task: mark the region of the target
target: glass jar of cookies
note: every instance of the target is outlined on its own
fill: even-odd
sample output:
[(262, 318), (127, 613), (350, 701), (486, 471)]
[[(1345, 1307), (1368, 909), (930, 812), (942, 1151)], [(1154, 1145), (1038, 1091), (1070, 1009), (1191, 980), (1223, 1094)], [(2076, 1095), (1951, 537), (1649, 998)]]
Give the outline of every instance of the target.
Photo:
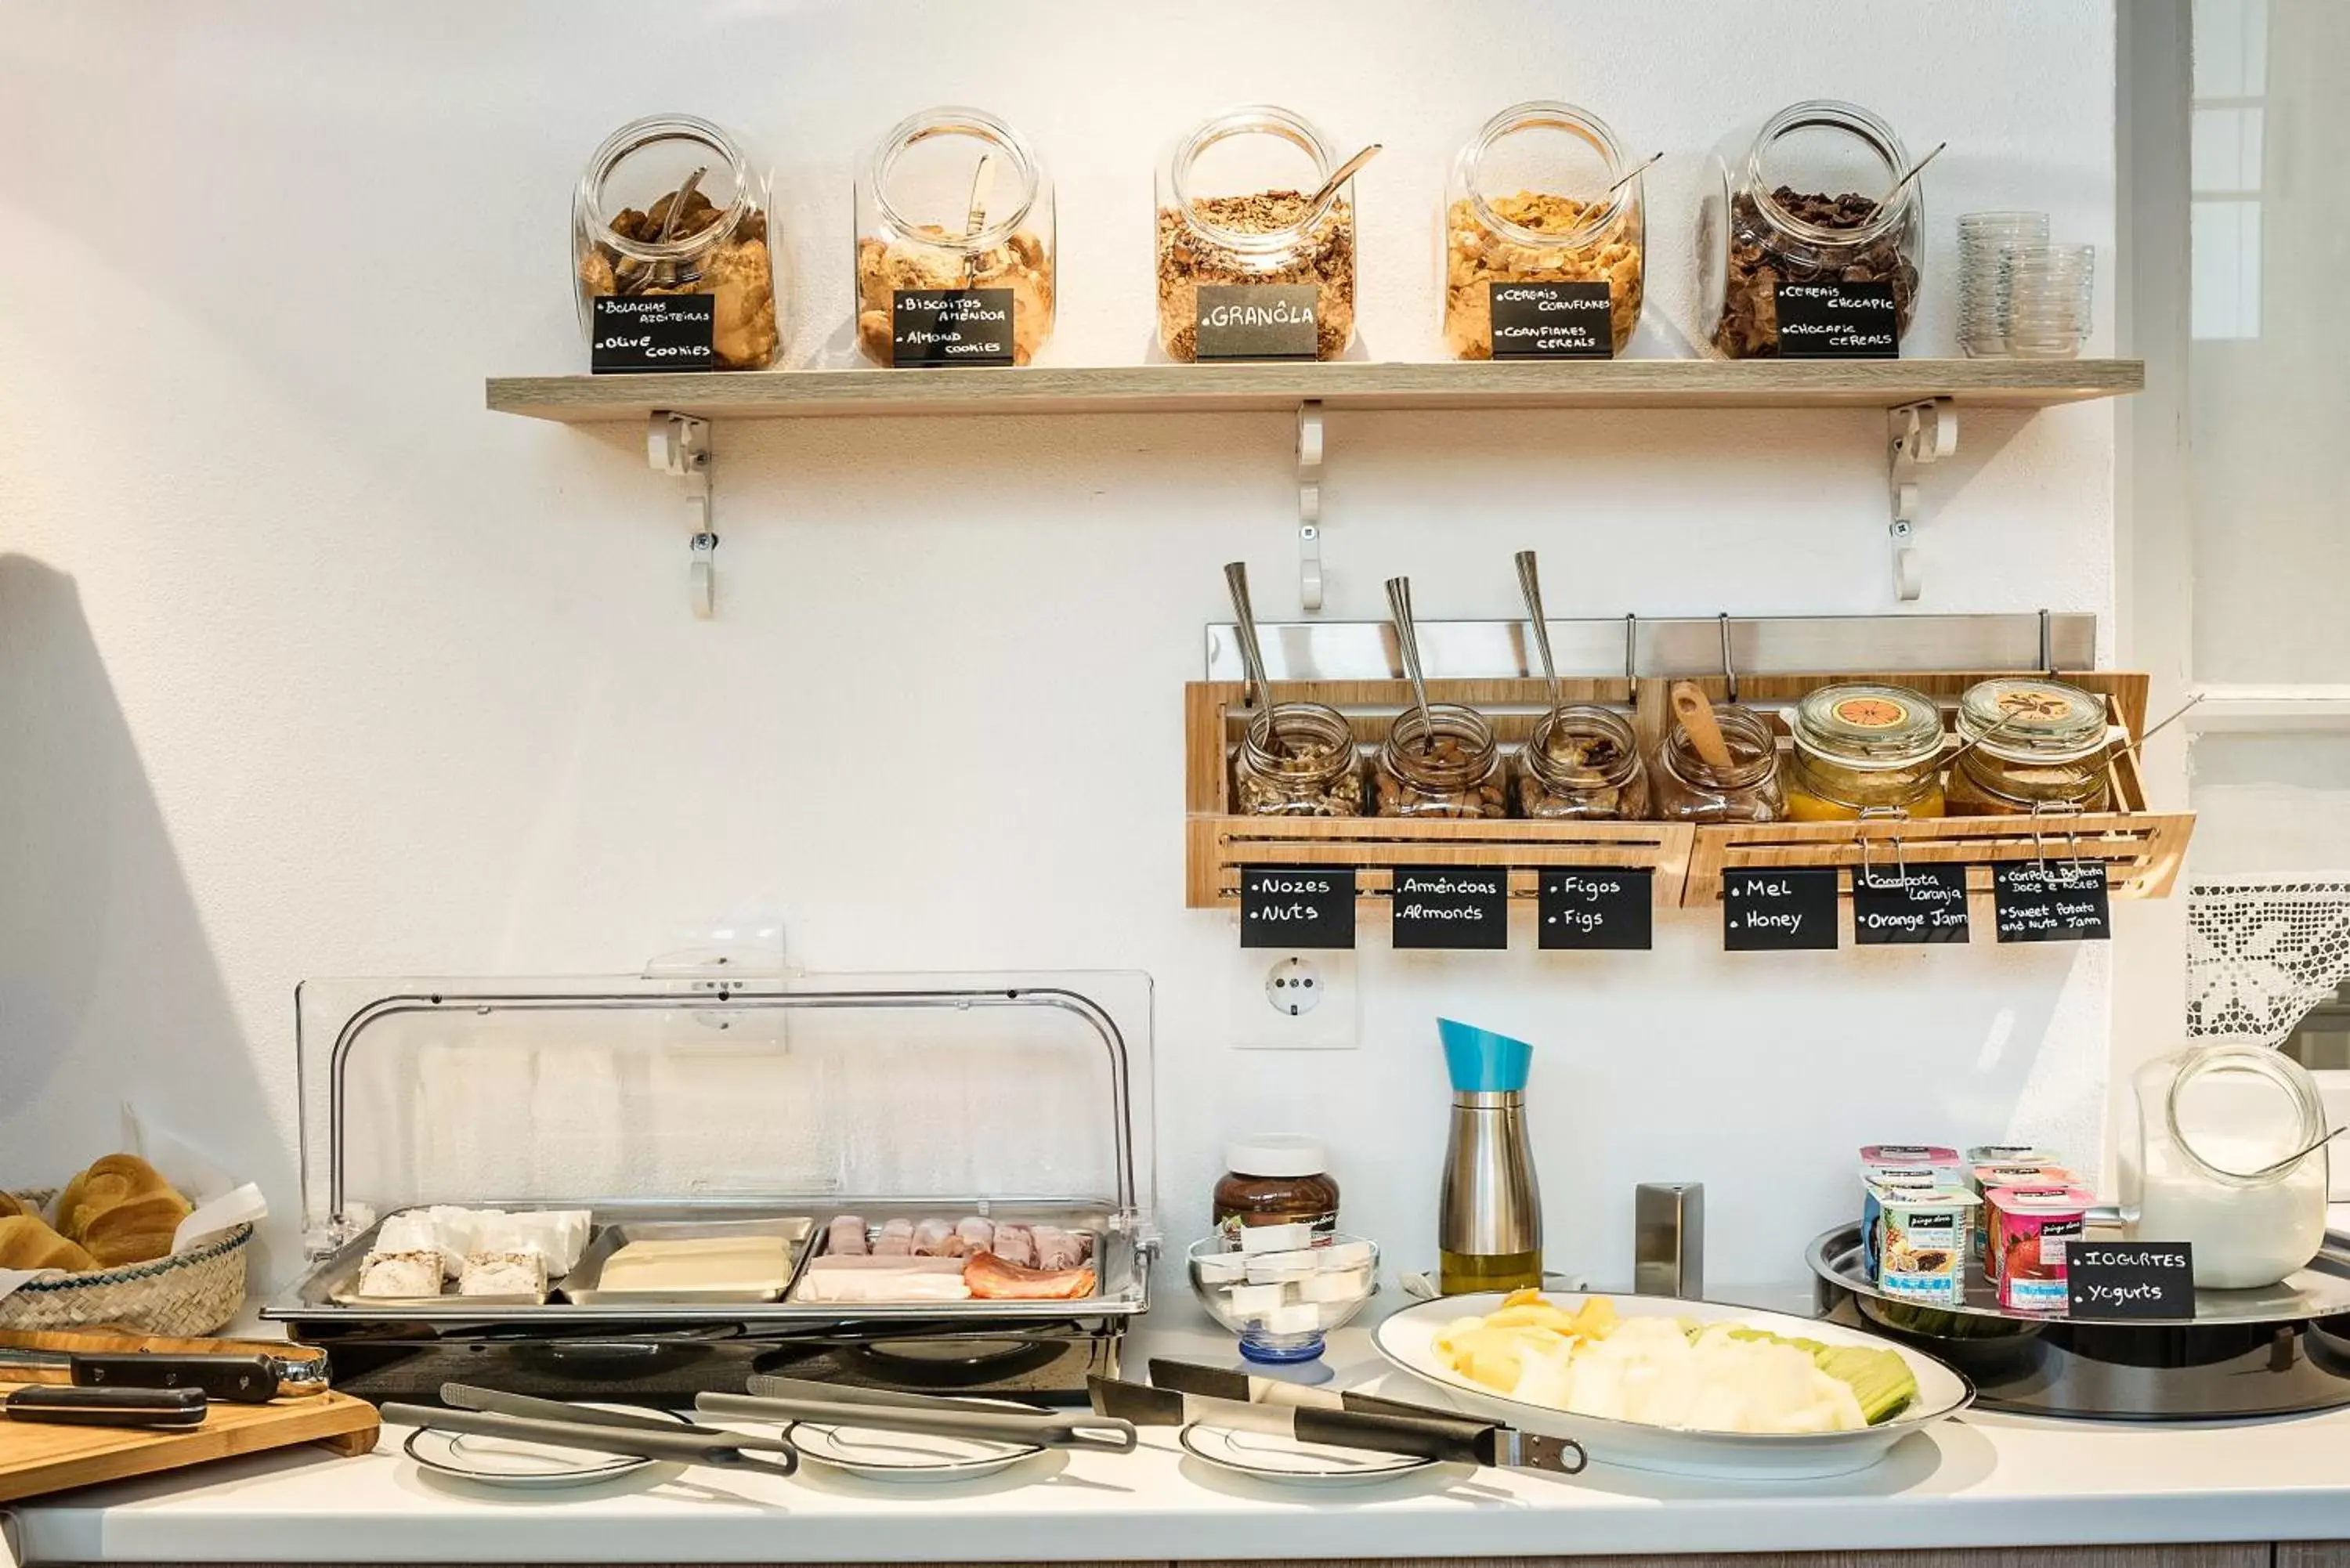
[(1647, 769), (1629, 722), (1611, 710), (1590, 705), (1572, 704), (1552, 710), (1537, 721), (1519, 755), (1516, 794), (1519, 815), (1529, 819), (1572, 820), (1640, 820), (1650, 814), (1650, 790)]
[(1645, 225), (1641, 176), (1625, 180), (1625, 161), (1613, 133), (1594, 114), (1561, 101), (1532, 101), (1507, 108), (1489, 120), (1457, 156), (1448, 180), (1443, 217), (1443, 329), (1449, 351), (1458, 359), (1606, 358), (1623, 352), (1638, 323), (1643, 303)]
[(1343, 713), (1318, 703), (1284, 702), (1260, 712), (1247, 726), (1233, 760), (1234, 807), (1243, 815), (1356, 816), (1361, 815), (1364, 796), (1363, 771), (1350, 723)]
[(1954, 815), (2021, 815), (2050, 810), (2095, 812), (2113, 809), (2107, 707), (2101, 697), (2066, 683), (2039, 677), (2007, 677), (1979, 682), (1962, 694), (1955, 724), (1962, 747), (1950, 768), (1947, 788), (1948, 812)]
[(1653, 782), (1657, 815), (1659, 819), (1709, 825), (1768, 823), (1784, 820), (1787, 813), (1775, 735), (1766, 719), (1753, 710), (1735, 704), (1713, 704), (1712, 712), (1727, 757), (1721, 763), (1708, 761), (1685, 728), (1675, 722), (1657, 753)]
[(1819, 688), (1800, 700), (1789, 721), (1794, 747), (1785, 764), (1784, 791), (1790, 821), (1852, 821), (1866, 816), (1939, 817), (1945, 814), (1940, 760), (1944, 734), (1939, 705), (1925, 693), (1893, 685), (1849, 684)]
[(1375, 815), (1390, 817), (1502, 818), (1509, 815), (1502, 756), (1490, 722), (1474, 710), (1456, 704), (1431, 703), (1424, 714), (1415, 707), (1397, 716), (1378, 754), (1374, 775)]
[(1006, 122), (980, 109), (946, 106), (924, 109), (900, 121), (876, 145), (856, 186), (857, 341), (866, 358), (881, 366), (1026, 365), (1050, 337), (1055, 316), (1055, 226), (1053, 185), (1026, 140)]

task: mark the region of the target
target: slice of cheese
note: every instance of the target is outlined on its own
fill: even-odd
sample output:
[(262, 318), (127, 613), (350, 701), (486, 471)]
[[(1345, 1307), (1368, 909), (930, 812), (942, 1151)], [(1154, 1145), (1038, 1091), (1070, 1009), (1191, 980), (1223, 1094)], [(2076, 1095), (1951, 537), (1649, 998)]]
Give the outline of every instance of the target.
[(779, 1292), (790, 1274), (787, 1243), (779, 1236), (758, 1237), (670, 1239), (636, 1241), (621, 1247), (604, 1262), (598, 1289), (649, 1294), (668, 1292)]

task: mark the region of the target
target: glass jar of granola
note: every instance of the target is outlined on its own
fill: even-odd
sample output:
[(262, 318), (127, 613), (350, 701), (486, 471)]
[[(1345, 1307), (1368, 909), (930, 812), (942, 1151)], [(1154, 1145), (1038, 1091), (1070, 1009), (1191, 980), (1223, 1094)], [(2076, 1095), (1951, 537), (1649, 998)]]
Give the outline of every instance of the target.
[(1509, 815), (1503, 762), (1492, 726), (1479, 711), (1457, 704), (1431, 703), (1424, 722), (1419, 709), (1408, 709), (1396, 718), (1378, 753), (1375, 771), (1376, 815), (1391, 817), (1501, 818)]
[(1330, 145), (1314, 125), (1285, 109), (1262, 104), (1231, 109), (1203, 123), (1175, 143), (1158, 175), (1155, 254), (1158, 320), (1161, 347), (1173, 359), (1333, 359), (1342, 355), (1353, 338), (1356, 277), (1354, 181), (1350, 178), (1316, 204), (1311, 198), (1338, 165)]
[(1055, 313), (1055, 204), (1050, 180), (1026, 141), (1009, 124), (977, 108), (945, 106), (924, 109), (898, 123), (875, 147), (856, 186), (857, 341), (863, 355), (880, 366), (1026, 365), (1051, 335)]
[(1362, 768), (1349, 721), (1336, 710), (1318, 703), (1284, 702), (1261, 711), (1244, 732), (1233, 762), (1234, 804), (1240, 815), (1354, 816), (1361, 815), (1364, 791)]
[(1573, 820), (1641, 820), (1650, 814), (1650, 784), (1632, 728), (1623, 716), (1597, 705), (1570, 704), (1548, 711), (1536, 722), (1519, 757), (1517, 796), (1520, 815), (1532, 819)]
[(643, 301), (629, 309), (655, 310), (654, 301), (685, 296), (712, 296), (709, 324), (689, 323), (682, 336), (658, 344), (678, 369), (759, 369), (773, 365), (780, 349), (775, 277), (767, 225), (767, 175), (754, 172), (735, 139), (713, 123), (684, 115), (660, 115), (635, 120), (615, 131), (594, 153), (575, 192), (573, 237), (576, 301), (584, 337), (598, 341), (598, 299)]
[(1562, 101), (1530, 101), (1500, 111), (1460, 152), (1451, 172), (1445, 196), (1443, 328), (1449, 350), (1458, 358), (1605, 358), (1622, 352), (1637, 327), (1643, 301), (1644, 209), (1641, 176), (1624, 182), (1624, 160), (1612, 132), (1595, 115)]

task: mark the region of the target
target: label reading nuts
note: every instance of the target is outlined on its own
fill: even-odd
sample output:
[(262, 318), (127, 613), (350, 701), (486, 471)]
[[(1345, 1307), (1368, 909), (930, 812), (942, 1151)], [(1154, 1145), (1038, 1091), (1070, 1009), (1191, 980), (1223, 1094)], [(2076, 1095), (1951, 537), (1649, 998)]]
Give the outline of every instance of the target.
[(930, 368), (969, 365), (1012, 365), (1014, 361), (1014, 291), (1008, 287), (946, 290), (892, 290), (892, 364), (899, 368)]
[(1898, 318), (1893, 286), (1887, 282), (1832, 281), (1809, 283), (1781, 283), (1776, 289), (1777, 348), (1782, 358), (1894, 358), (1898, 357)]
[(2110, 905), (2106, 867), (2101, 861), (2033, 860), (1998, 863), (1992, 869), (1997, 940), (2002, 943), (2111, 940)]
[(1735, 869), (1723, 871), (1724, 951), (1834, 950), (1839, 946), (1838, 916), (1839, 873), (1831, 867), (1762, 870)]
[(591, 301), (590, 369), (593, 374), (622, 374), (709, 369), (716, 367), (714, 342), (716, 298), (712, 294), (660, 296), (597, 296)]
[(1241, 871), (1241, 944), (1243, 949), (1353, 949), (1356, 931), (1356, 874), (1352, 868), (1243, 867)]
[(1653, 904), (1653, 871), (1648, 868), (1556, 867), (1541, 870), (1538, 882), (1538, 948), (1555, 950), (1644, 950), (1652, 948)]
[(1613, 353), (1611, 286), (1604, 282), (1504, 283), (1489, 282), (1493, 358), (1610, 358)]
[(1317, 357), (1318, 329), (1316, 317), (1318, 288), (1313, 285), (1200, 285), (1197, 288), (1197, 359), (1314, 359)]
[(1961, 865), (1923, 864), (1914, 867), (1856, 870), (1854, 880), (1854, 931), (1856, 946), (1967, 942), (1970, 937), (1965, 869)]
[(1498, 950), (1507, 948), (1507, 867), (1396, 867), (1391, 896), (1391, 941), (1395, 949)]

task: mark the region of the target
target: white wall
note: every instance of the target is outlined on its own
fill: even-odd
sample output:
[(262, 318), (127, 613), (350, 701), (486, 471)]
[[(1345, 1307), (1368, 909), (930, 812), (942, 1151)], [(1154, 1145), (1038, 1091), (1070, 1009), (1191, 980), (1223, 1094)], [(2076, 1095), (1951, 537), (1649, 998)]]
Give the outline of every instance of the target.
[[(1708, 919), (1670, 918), (1652, 956), (1401, 958), (1367, 924), (1363, 1049), (1294, 1057), (1228, 1050), (1232, 920), (1181, 907), (1180, 691), (1222, 604), (1220, 562), (1248, 558), (1266, 619), (1295, 612), (1284, 415), (729, 425), (718, 431), (723, 618), (688, 618), (681, 527), (631, 428), (564, 429), (482, 412), (485, 374), (579, 369), (565, 252), (568, 190), (589, 150), (624, 118), (685, 107), (734, 126), (775, 158), (800, 357), (846, 339), (851, 161), (890, 121), (925, 102), (975, 100), (1024, 127), (1060, 181), (1061, 364), (1137, 362), (1149, 339), (1149, 179), (1164, 140), (1223, 103), (1266, 97), (1387, 152), (1363, 175), (1362, 339), (1371, 358), (1438, 356), (1431, 225), (1445, 159), (1494, 108), (1548, 94), (1591, 105), (1636, 149), (1669, 151), (1650, 184), (1650, 347), (1696, 331), (1689, 235), (1704, 152), (1724, 130), (1802, 95), (1853, 96), (1945, 155), (1926, 179), (1933, 251), (1914, 354), (1953, 349), (1952, 215), (1979, 206), (2046, 206), (2063, 236), (2113, 241), (2112, 9), (2104, 1), (1306, 5), (1171, 6), (434, 4), (364, 10), (257, 4), (8, 5), (0, 14), (0, 1179), (55, 1177), (112, 1145), (115, 1102), (133, 1094), (208, 1137), (294, 1210), (292, 985), (307, 974), (624, 971), (706, 913), (778, 909), (808, 967), (1139, 966), (1158, 977), (1160, 1186), (1170, 1235), (1196, 1231), (1227, 1135), (1280, 1127), (1332, 1138), (1353, 1223), (1428, 1263), (1444, 1108), (1430, 1016), (1441, 1008), (1539, 1042), (1534, 1096), (1555, 1265), (1623, 1273), (1636, 1180), (1707, 1180), (1716, 1280), (1788, 1276), (1800, 1242), (1849, 1208), (1848, 1149), (1874, 1137), (2096, 1139), (2107, 1040), (2106, 955), (2052, 947), (1726, 959)], [(1409, 571), (1428, 615), (1514, 614), (1511, 549), (1539, 547), (1555, 614), (1887, 612), (1880, 416), (1856, 412), (1333, 417), (1327, 536), (1335, 617), (1378, 614), (1382, 576)], [(2113, 412), (2095, 404), (2036, 415), (1969, 414), (1960, 455), (1929, 483), (1925, 610), (2111, 609)]]

